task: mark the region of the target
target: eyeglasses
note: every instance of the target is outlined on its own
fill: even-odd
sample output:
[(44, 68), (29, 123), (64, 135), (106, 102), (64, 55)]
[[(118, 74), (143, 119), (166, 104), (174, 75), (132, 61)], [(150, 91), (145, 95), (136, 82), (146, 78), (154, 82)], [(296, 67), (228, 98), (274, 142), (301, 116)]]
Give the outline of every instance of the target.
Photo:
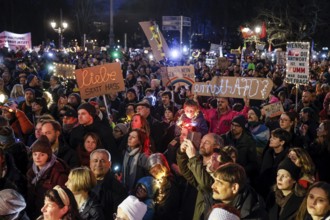
[(239, 124), (231, 123), (231, 126), (234, 127), (241, 127)]

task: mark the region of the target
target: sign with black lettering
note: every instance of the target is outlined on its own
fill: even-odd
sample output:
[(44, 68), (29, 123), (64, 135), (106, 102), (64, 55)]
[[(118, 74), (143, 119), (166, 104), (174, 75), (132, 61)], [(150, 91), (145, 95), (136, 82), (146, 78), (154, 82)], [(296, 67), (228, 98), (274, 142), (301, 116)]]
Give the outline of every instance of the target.
[(183, 84), (183, 85), (187, 84), (188, 85), (192, 85), (195, 81), (195, 77), (194, 66), (192, 65), (188, 66), (185, 66), (167, 67), (162, 68), (161, 74), (162, 76), (162, 80), (163, 86), (167, 86), (172, 85), (179, 83)]
[(309, 57), (310, 43), (308, 42), (289, 42), (287, 43), (287, 47), (286, 58), (287, 56), (286, 64), (287, 68), (286, 69), (286, 76), (285, 80), (287, 83), (300, 84), (308, 84), (309, 80)]
[(81, 69), (75, 71), (76, 78), (80, 92), (81, 97), (84, 99), (99, 96), (106, 94), (115, 93), (115, 92), (124, 91), (125, 89), (124, 81), (121, 68), (119, 63), (108, 63), (106, 64), (92, 67)]
[(267, 105), (264, 106), (263, 109), (265, 112), (265, 114), (266, 118), (270, 118), (275, 117), (281, 115), (284, 111), (283, 106), (281, 102), (278, 102), (274, 103)]
[(250, 99), (264, 100), (268, 97), (273, 86), (273, 83), (271, 79), (265, 78), (228, 77), (214, 76), (212, 81), (204, 82), (196, 82), (192, 88), (192, 92), (198, 95), (205, 96), (223, 97), (240, 98), (248, 97)]

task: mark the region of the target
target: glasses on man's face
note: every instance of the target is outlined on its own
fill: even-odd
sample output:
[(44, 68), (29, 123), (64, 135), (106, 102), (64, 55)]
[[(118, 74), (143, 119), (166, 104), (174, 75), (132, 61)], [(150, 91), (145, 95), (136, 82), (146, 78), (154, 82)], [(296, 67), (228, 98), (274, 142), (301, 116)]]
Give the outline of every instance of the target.
[(242, 127), (240, 125), (235, 123), (231, 123), (231, 127), (235, 128), (238, 127)]

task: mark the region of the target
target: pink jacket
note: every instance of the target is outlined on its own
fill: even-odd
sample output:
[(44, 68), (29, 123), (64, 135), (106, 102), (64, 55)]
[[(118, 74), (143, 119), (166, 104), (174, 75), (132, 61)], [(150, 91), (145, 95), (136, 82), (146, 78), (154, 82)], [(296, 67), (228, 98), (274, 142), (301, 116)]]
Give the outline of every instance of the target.
[(219, 114), (216, 108), (212, 109), (206, 109), (200, 108), (200, 109), (203, 113), (205, 118), (209, 123), (209, 132), (211, 133), (215, 133), (220, 135), (224, 134), (230, 130), (231, 122), (234, 117), (241, 114), (247, 117), (247, 114), (249, 110), (249, 107), (244, 106), (243, 110), (240, 112), (235, 111), (230, 109), (225, 113), (220, 115)]

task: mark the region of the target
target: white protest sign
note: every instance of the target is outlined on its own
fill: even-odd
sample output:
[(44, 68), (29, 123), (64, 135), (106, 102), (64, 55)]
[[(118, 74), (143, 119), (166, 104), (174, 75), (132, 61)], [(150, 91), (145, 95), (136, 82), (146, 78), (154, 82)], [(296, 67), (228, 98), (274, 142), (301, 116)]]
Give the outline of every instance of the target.
[(275, 117), (281, 115), (284, 111), (283, 106), (281, 102), (277, 102), (275, 103), (274, 103), (264, 106), (263, 109), (265, 112), (265, 114), (266, 118), (270, 118)]
[(14, 51), (21, 49), (25, 49), (27, 50), (32, 48), (31, 45), (31, 33), (29, 33), (19, 34), (6, 31), (4, 31), (0, 33), (0, 47), (7, 47), (11, 50), (15, 50)]
[(288, 42), (287, 45), (287, 51), (286, 53), (287, 57), (287, 61), (286, 63), (287, 67), (286, 72), (286, 79), (285, 79), (287, 83), (300, 84), (308, 84), (309, 80), (309, 54), (310, 46), (309, 42)]

